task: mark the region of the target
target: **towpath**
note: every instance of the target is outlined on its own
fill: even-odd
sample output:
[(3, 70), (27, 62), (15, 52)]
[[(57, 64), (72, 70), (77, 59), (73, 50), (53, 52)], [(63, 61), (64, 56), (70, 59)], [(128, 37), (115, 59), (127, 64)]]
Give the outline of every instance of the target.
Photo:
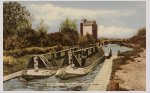
[(22, 71), (24, 70), (17, 72), (3, 77), (3, 82), (9, 80), (13, 78), (18, 77), (22, 75)]
[(107, 89), (107, 85), (109, 84), (112, 68), (112, 63), (114, 58), (117, 58), (117, 55), (113, 55), (110, 59), (106, 59), (101, 69), (95, 78), (92, 83), (97, 83), (100, 85), (94, 86), (90, 86), (87, 91), (106, 91)]

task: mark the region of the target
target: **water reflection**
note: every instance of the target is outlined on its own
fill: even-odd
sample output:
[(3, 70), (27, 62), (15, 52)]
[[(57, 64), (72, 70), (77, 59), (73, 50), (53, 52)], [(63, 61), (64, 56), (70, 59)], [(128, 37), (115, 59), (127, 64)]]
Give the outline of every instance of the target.
[(117, 54), (117, 51), (120, 50), (120, 52), (130, 51), (134, 49), (130, 48), (127, 47), (123, 46), (122, 46), (115, 44), (107, 44), (109, 45), (104, 45), (104, 48), (105, 52), (108, 52), (108, 49), (111, 48), (112, 50), (112, 54)]

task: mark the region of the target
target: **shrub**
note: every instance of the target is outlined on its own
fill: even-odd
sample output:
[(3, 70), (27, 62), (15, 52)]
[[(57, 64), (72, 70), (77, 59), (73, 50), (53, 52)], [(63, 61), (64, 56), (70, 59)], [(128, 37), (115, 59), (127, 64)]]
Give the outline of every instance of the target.
[(3, 56), (3, 65), (12, 66), (17, 63), (16, 59), (14, 57), (10, 56)]
[(47, 34), (47, 37), (50, 38), (50, 45), (53, 46), (59, 44), (61, 44), (63, 39), (63, 34), (59, 32), (57, 32), (53, 33)]
[(63, 34), (62, 43), (61, 43), (64, 47), (65, 45), (72, 46), (73, 44), (73, 42), (70, 37), (72, 37), (68, 34), (65, 34), (64, 36)]
[(86, 47), (86, 46), (88, 43), (88, 38), (85, 36), (80, 36), (78, 41), (77, 44), (81, 47)]
[(93, 35), (92, 35), (88, 33), (87, 32), (86, 36), (88, 40), (88, 44), (94, 44), (96, 40), (94, 39)]
[(39, 54), (46, 53), (46, 50), (44, 48), (40, 47), (29, 47), (31, 48), (27, 48), (23, 49), (24, 52), (28, 54)]

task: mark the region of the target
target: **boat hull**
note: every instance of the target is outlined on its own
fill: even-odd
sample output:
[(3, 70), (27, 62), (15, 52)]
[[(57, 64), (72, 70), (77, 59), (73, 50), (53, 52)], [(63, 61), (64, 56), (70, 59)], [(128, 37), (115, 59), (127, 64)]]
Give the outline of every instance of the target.
[(49, 77), (53, 75), (56, 75), (54, 74), (58, 71), (56, 70), (38, 70), (40, 71), (32, 70), (24, 70), (22, 74), (22, 77), (26, 79), (26, 80), (37, 79)]
[(57, 77), (58, 77), (63, 80), (77, 77), (83, 76), (87, 74), (92, 70), (101, 62), (105, 59), (105, 58), (104, 54), (102, 57), (98, 58), (98, 60), (97, 60), (92, 64), (84, 68), (75, 68), (71, 67), (71, 65), (68, 66), (57, 71), (58, 72), (54, 75)]

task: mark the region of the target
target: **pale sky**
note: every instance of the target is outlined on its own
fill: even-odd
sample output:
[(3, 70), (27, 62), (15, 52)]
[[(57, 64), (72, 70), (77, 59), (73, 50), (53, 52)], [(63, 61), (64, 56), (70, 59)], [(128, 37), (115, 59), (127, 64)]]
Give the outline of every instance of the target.
[(132, 36), (137, 33), (138, 29), (141, 28), (146, 27), (146, 1), (16, 1), (19, 2), (22, 6), (26, 6), (26, 8), (30, 13), (34, 15), (36, 20), (32, 23), (33, 27), (34, 28), (35, 28), (35, 24), (39, 23), (39, 20), (43, 17), (44, 21), (50, 28), (48, 31), (48, 33), (54, 32), (58, 32), (62, 20), (63, 22), (67, 17), (71, 19), (72, 20), (76, 19), (77, 21), (79, 35), (80, 33), (80, 25), (82, 18), (86, 18), (88, 20), (96, 20), (97, 25), (98, 29), (98, 37), (117, 38), (128, 38)]

